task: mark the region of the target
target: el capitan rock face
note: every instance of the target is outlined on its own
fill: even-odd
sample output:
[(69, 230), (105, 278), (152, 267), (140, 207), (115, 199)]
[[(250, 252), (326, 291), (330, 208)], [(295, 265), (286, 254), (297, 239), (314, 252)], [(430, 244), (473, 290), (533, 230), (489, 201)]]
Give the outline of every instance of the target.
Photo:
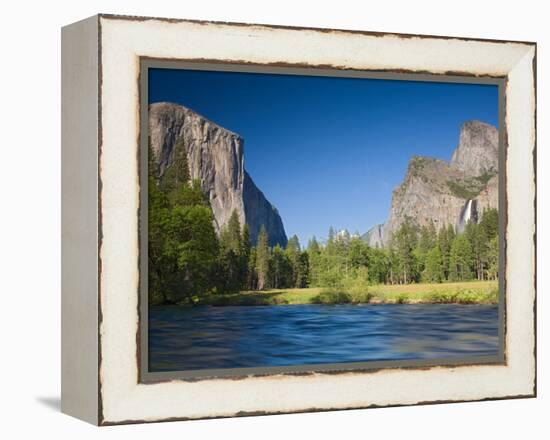
[(200, 181), (202, 189), (208, 197), (213, 211), (217, 232), (226, 225), (233, 211), (237, 212), (241, 224), (249, 224), (251, 241), (255, 243), (261, 226), (264, 225), (269, 235), (271, 245), (279, 244), (286, 246), (287, 238), (281, 218), (276, 210), (257, 187), (244, 168), (243, 139), (238, 135), (210, 121), (191, 110), (180, 105), (169, 103), (151, 104), (149, 110), (149, 134), (153, 159), (158, 166), (159, 178), (163, 175), (164, 171), (171, 165), (176, 148), (185, 148), (191, 179)]
[(498, 130), (493, 126), (477, 121), (467, 121), (461, 128), (459, 144), (453, 154), (449, 163), (439, 159), (416, 156), (410, 160), (403, 183), (393, 191), (391, 207), (387, 222), (370, 229), (363, 237), (371, 246), (387, 246), (395, 233), (408, 216), (420, 226), (433, 222), (437, 230), (450, 224), (460, 231), (469, 219), (475, 220), (474, 215), (480, 216), (486, 208), (498, 208)]

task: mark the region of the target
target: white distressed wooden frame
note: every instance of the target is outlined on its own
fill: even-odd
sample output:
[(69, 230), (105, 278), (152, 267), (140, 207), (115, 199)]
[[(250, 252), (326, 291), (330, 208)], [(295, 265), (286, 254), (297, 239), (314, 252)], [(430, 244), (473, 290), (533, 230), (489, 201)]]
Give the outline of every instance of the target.
[[(101, 15), (65, 27), (62, 34), (63, 112), (62, 142), (63, 234), (62, 411), (98, 425), (140, 422), (414, 404), (447, 401), (464, 401), (535, 396), (536, 390), (535, 309), (535, 204), (536, 200), (535, 173), (535, 44), (528, 43), (262, 26), (109, 16)], [(398, 369), (332, 374), (314, 373), (302, 376), (278, 375), (232, 379), (207, 379), (195, 382), (180, 380), (147, 384), (139, 382), (138, 323), (139, 242), (138, 237), (139, 186), (138, 170), (140, 57), (304, 66), (400, 72), (507, 77), (505, 115), (507, 132), (506, 165), (507, 186), (506, 271), (506, 364)]]

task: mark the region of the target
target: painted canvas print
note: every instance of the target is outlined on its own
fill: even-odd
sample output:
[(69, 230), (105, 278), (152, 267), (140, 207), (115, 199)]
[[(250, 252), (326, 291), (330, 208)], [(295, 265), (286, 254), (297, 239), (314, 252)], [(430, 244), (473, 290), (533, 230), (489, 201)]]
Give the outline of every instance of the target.
[(148, 238), (148, 371), (161, 372), (331, 365), (374, 362), (441, 361), (489, 359), (498, 355), (501, 340), (499, 278), (499, 86), (479, 83), (233, 72), (151, 67), (148, 71)]

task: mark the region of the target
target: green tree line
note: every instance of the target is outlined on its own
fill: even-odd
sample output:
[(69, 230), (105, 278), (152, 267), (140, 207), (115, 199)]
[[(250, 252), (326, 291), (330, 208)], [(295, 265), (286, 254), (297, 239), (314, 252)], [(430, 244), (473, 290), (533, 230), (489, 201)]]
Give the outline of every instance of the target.
[(494, 209), (485, 210), (479, 223), (468, 223), (463, 233), (457, 234), (451, 225), (437, 231), (433, 224), (419, 227), (408, 217), (396, 232), (387, 248), (373, 248), (358, 237), (336, 235), (331, 226), (326, 243), (320, 243), (314, 236), (303, 250), (296, 235), (289, 239), (286, 247), (276, 246), (270, 248), (268, 234), (264, 226), (260, 229), (255, 247), (251, 245), (248, 226), (241, 223), (237, 212), (233, 212), (227, 224), (216, 234), (212, 210), (199, 182), (190, 180), (185, 150), (176, 146), (172, 163), (159, 180), (156, 165), (150, 160), (148, 181), (149, 201), (148, 209), (149, 249), (148, 261), (149, 277), (149, 300), (151, 304), (198, 303), (203, 295), (232, 293), (245, 290), (316, 287), (363, 287), (370, 284), (405, 284), (409, 283), (496, 279), (498, 275), (498, 212)]
[(496, 209), (488, 209), (483, 214), (479, 223), (468, 222), (463, 233), (457, 234), (450, 224), (438, 232), (433, 223), (426, 226), (418, 226), (411, 219), (407, 218), (393, 236), (387, 248), (369, 247), (360, 237), (336, 237), (333, 230), (329, 230), (328, 240), (325, 245), (320, 245), (315, 238), (309, 241), (306, 251), (309, 263), (308, 286), (315, 287), (350, 287), (371, 284), (405, 284), (423, 282), (433, 283), (475, 280), (495, 280), (498, 276), (498, 213)]

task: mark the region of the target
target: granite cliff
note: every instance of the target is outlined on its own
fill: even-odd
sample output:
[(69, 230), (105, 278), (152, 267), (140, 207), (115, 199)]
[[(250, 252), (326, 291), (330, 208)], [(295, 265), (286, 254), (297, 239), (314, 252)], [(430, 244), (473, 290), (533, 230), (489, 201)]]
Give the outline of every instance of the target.
[(285, 246), (287, 239), (283, 224), (277, 210), (257, 187), (244, 167), (244, 140), (238, 135), (210, 121), (193, 111), (180, 105), (169, 103), (154, 103), (149, 107), (149, 131), (151, 151), (160, 178), (171, 165), (180, 148), (185, 150), (191, 179), (200, 181), (203, 192), (208, 196), (213, 212), (217, 232), (226, 225), (233, 211), (237, 212), (241, 224), (247, 223), (250, 229), (251, 242), (255, 243), (261, 226), (264, 225), (269, 235), (271, 245), (279, 244)]
[(466, 176), (473, 177), (480, 176), (487, 173), (492, 174), (498, 172), (498, 131), (494, 126), (477, 121), (469, 121), (463, 124), (460, 134), (459, 144), (452, 156), (450, 163), (450, 167), (464, 172)]
[(422, 226), (433, 222), (437, 230), (447, 225), (453, 225), (460, 233), (468, 221), (478, 221), (481, 214), (486, 208), (498, 208), (498, 131), (494, 126), (478, 121), (468, 121), (461, 126), (459, 143), (449, 163), (439, 159), (416, 156), (410, 160), (404, 180), (393, 192), (391, 207), (387, 221), (382, 225), (376, 225), (363, 235), (363, 239), (373, 246), (383, 247), (389, 244), (392, 237), (407, 217)]

